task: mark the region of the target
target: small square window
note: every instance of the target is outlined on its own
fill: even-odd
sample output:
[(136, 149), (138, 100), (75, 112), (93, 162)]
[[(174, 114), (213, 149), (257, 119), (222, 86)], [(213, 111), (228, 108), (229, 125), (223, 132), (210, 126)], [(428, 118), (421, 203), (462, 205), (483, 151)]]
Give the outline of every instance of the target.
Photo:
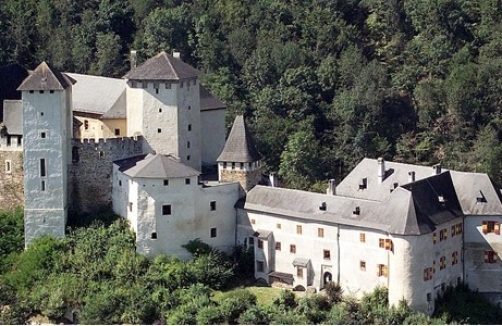
[(258, 240), (258, 247), (259, 249), (263, 249), (263, 240), (259, 239)]
[(165, 88), (167, 89), (171, 89), (171, 83), (165, 83)]
[(186, 144), (188, 150), (189, 148), (190, 150), (190, 145), (191, 145), (190, 141), (187, 141), (187, 146)]
[(44, 91), (43, 90), (39, 90), (40, 95), (41, 94), (44, 94)]
[(330, 254), (330, 250), (323, 250), (323, 258), (327, 260), (330, 260), (331, 258)]
[(190, 131), (192, 130), (192, 126), (190, 123), (187, 128), (189, 132)]
[(159, 89), (157, 87), (155, 90), (156, 94), (159, 94)]
[(40, 138), (45, 139), (46, 137), (46, 132), (41, 132), (40, 134)]
[(210, 233), (210, 237), (213, 238), (217, 237), (217, 228), (215, 227), (213, 228), (211, 228)]
[(210, 204), (210, 209), (211, 211), (215, 211), (216, 209), (216, 201), (211, 201)]
[(54, 90), (50, 90), (50, 94), (53, 94), (54, 92)]
[(44, 112), (40, 112), (40, 115), (43, 116), (44, 116)]
[(118, 182), (119, 186), (122, 186), (122, 181), (120, 179)]
[(249, 240), (249, 244), (250, 246), (254, 246), (254, 237), (250, 237), (248, 238)]
[(151, 235), (151, 239), (157, 239), (157, 233), (155, 232), (154, 231)]
[(292, 244), (290, 246), (290, 253), (296, 253), (296, 245)]
[(170, 180), (167, 179), (163, 180), (163, 184), (164, 186), (168, 186), (169, 185), (169, 181)]
[(189, 110), (191, 110), (191, 106), (189, 104), (188, 109)]
[(361, 243), (365, 243), (366, 239), (365, 238), (365, 233), (360, 233), (360, 241)]
[(318, 237), (319, 237), (323, 238), (324, 236), (324, 229), (322, 228), (318, 228)]
[(432, 300), (432, 294), (431, 293), (427, 293), (427, 302), (431, 302)]
[(162, 113), (162, 108), (159, 108), (158, 112), (161, 113)]
[(256, 224), (256, 220), (255, 219), (251, 219), (251, 224), (255, 225)]
[(104, 151), (99, 151), (98, 156), (99, 154), (99, 158), (103, 158), (104, 156)]
[(190, 155), (187, 155), (187, 161), (190, 161), (191, 157)]
[(281, 242), (276, 242), (275, 245), (275, 250), (277, 251), (281, 251)]
[(302, 234), (302, 226), (301, 225), (297, 225), (296, 230), (297, 230), (297, 234)]
[(157, 131), (159, 133), (161, 133), (161, 128), (158, 128)]
[(33, 94), (35, 92), (32, 90), (30, 90), (29, 93)]
[(171, 205), (169, 204), (167, 205), (163, 205), (162, 208), (162, 215), (171, 215), (172, 211), (171, 209)]
[(116, 128), (114, 131), (115, 135), (116, 136), (120, 136), (120, 129)]
[(281, 229), (281, 227), (282, 227), (280, 223), (277, 223), (276, 225), (277, 229)]
[(303, 267), (299, 266), (297, 266), (297, 277), (299, 278), (303, 278)]
[(142, 88), (148, 88), (148, 82), (142, 82)]
[(6, 160), (5, 163), (5, 172), (8, 174), (12, 173), (12, 162), (10, 160)]
[(366, 271), (366, 262), (364, 261), (360, 261), (360, 270), (365, 271)]
[(190, 185), (191, 181), (190, 182), (190, 178), (185, 178), (185, 185)]

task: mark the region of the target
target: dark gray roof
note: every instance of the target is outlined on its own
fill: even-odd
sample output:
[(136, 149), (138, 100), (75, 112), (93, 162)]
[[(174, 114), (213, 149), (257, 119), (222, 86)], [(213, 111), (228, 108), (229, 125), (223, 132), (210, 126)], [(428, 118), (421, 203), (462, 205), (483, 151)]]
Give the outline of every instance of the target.
[[(373, 200), (382, 201), (389, 197), (392, 189), (394, 189), (395, 185), (400, 186), (409, 183), (409, 172), (415, 172), (415, 180), (426, 178), (434, 174), (434, 170), (432, 166), (423, 166), (408, 164), (385, 161), (385, 177), (382, 183), (378, 183), (378, 159), (364, 158), (336, 187), (336, 193), (342, 196), (368, 199)], [(366, 188), (362, 188), (358, 186), (362, 183), (362, 179), (366, 179)], [(443, 168), (442, 171), (448, 171)]]
[(72, 88), (73, 110), (76, 111), (90, 113), (105, 114), (112, 110), (112, 115), (121, 118), (125, 118), (125, 112), (126, 108), (125, 95), (126, 84), (125, 80), (121, 79), (70, 73), (66, 74), (79, 82)]
[(296, 266), (307, 267), (310, 261), (310, 259), (306, 258), (295, 258), (293, 261), (293, 266)]
[(126, 161), (124, 160), (113, 162), (119, 166), (119, 171), (120, 171), (129, 176), (135, 178), (159, 178), (163, 179), (172, 178), (178, 178), (194, 176), (200, 174), (200, 172), (180, 162), (175, 158), (169, 155), (154, 154), (149, 154), (141, 160), (139, 156), (137, 161), (132, 160)]
[(196, 77), (202, 74), (200, 71), (185, 63), (181, 60), (167, 54), (164, 51), (149, 59), (139, 66), (127, 73), (124, 78), (132, 80), (179, 80)]
[(259, 229), (252, 235), (255, 237), (266, 240), (272, 233), (273, 232), (269, 230), (265, 230)]
[(65, 75), (56, 70), (51, 68), (46, 62), (42, 62), (33, 72), (33, 73), (26, 78), (18, 88), (19, 91), (36, 90), (61, 90), (65, 89), (76, 82), (72, 78)]
[(224, 109), (226, 108), (226, 105), (212, 95), (203, 85), (199, 85), (200, 91), (200, 107), (201, 111), (211, 110)]
[(436, 226), (463, 216), (462, 210), (453, 185), (450, 172), (444, 172), (439, 175), (432, 176), (397, 188), (393, 191), (389, 198), (381, 203), (380, 210), (375, 214), (376, 218), (386, 222), (390, 220), (388, 232), (392, 234), (403, 235), (418, 235), (430, 233), (436, 229)]
[(217, 160), (219, 162), (255, 162), (261, 159), (261, 155), (259, 154), (249, 131), (248, 130), (242, 115), (237, 115), (223, 150)]
[(23, 104), (22, 100), (4, 100), (4, 124), (6, 128), (9, 135), (23, 135)]

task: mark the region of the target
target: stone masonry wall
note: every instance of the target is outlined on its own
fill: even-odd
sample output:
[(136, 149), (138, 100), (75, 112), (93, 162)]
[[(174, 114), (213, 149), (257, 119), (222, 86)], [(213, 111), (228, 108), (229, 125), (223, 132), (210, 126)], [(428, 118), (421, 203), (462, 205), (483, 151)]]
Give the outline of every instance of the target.
[(239, 182), (241, 186), (244, 190), (248, 191), (254, 187), (258, 182), (261, 175), (259, 168), (253, 171), (248, 171), (235, 169), (233, 170), (229, 169), (225, 169), (221, 171), (221, 180), (228, 182)]
[(69, 170), (69, 191), (70, 209), (80, 212), (84, 211), (89, 212), (103, 206), (110, 206), (112, 201), (112, 175), (113, 161), (135, 156), (143, 153), (141, 136), (136, 139), (130, 138), (120, 138), (100, 139), (96, 141), (93, 139), (74, 139), (72, 145), (72, 164)]
[[(22, 206), (24, 202), (23, 183), (23, 153), (21, 149), (20, 151), (0, 151), (0, 210), (9, 210), (17, 206)], [(10, 162), (10, 174), (8, 170), (7, 162)]]

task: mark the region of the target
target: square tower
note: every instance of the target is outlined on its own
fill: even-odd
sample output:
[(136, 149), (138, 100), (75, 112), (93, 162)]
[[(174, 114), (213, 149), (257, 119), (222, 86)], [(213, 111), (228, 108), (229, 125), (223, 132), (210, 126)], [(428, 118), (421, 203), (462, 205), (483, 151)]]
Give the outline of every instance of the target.
[(72, 114), (71, 105), (72, 101), (71, 94), (73, 79), (52, 69), (43, 61), (26, 80), (17, 89), (22, 92), (23, 110), (24, 159), (23, 166), (24, 170), (25, 214), (24, 218), (25, 228), (25, 242), (26, 246), (37, 237), (48, 234), (60, 237), (64, 236), (67, 213), (67, 172), (71, 154)]

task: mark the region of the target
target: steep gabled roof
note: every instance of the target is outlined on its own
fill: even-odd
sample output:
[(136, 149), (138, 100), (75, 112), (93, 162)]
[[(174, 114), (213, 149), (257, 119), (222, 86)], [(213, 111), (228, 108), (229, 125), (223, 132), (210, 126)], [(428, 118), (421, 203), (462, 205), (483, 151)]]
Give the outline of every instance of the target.
[(42, 62), (33, 72), (33, 73), (26, 78), (18, 88), (17, 90), (21, 91), (34, 90), (61, 90), (65, 89), (75, 83), (76, 81), (70, 77), (65, 75), (54, 69), (49, 66), (46, 62)]
[(9, 135), (23, 135), (23, 104), (22, 100), (4, 100), (4, 123), (6, 128)]
[(132, 80), (178, 80), (196, 77), (202, 74), (200, 71), (185, 63), (181, 60), (167, 54), (164, 51), (149, 59), (139, 66), (127, 73), (124, 78)]
[(170, 178), (178, 178), (194, 176), (200, 174), (200, 172), (182, 163), (170, 155), (150, 154), (145, 157), (136, 161), (129, 160), (124, 160), (113, 162), (119, 166), (119, 171), (120, 171), (129, 176), (135, 178), (159, 178), (163, 179)]
[(226, 105), (216, 98), (201, 84), (199, 85), (200, 91), (200, 107), (201, 111), (224, 109), (226, 108)]
[(502, 215), (502, 197), (500, 191), (500, 189), (486, 173), (471, 173), (452, 171), (451, 174), (458, 198), (464, 214), (469, 215)]
[(223, 150), (217, 160), (219, 162), (239, 162), (243, 163), (250, 162), (255, 162), (261, 159), (261, 156), (257, 150), (250, 133), (248, 130), (242, 115), (237, 115)]

